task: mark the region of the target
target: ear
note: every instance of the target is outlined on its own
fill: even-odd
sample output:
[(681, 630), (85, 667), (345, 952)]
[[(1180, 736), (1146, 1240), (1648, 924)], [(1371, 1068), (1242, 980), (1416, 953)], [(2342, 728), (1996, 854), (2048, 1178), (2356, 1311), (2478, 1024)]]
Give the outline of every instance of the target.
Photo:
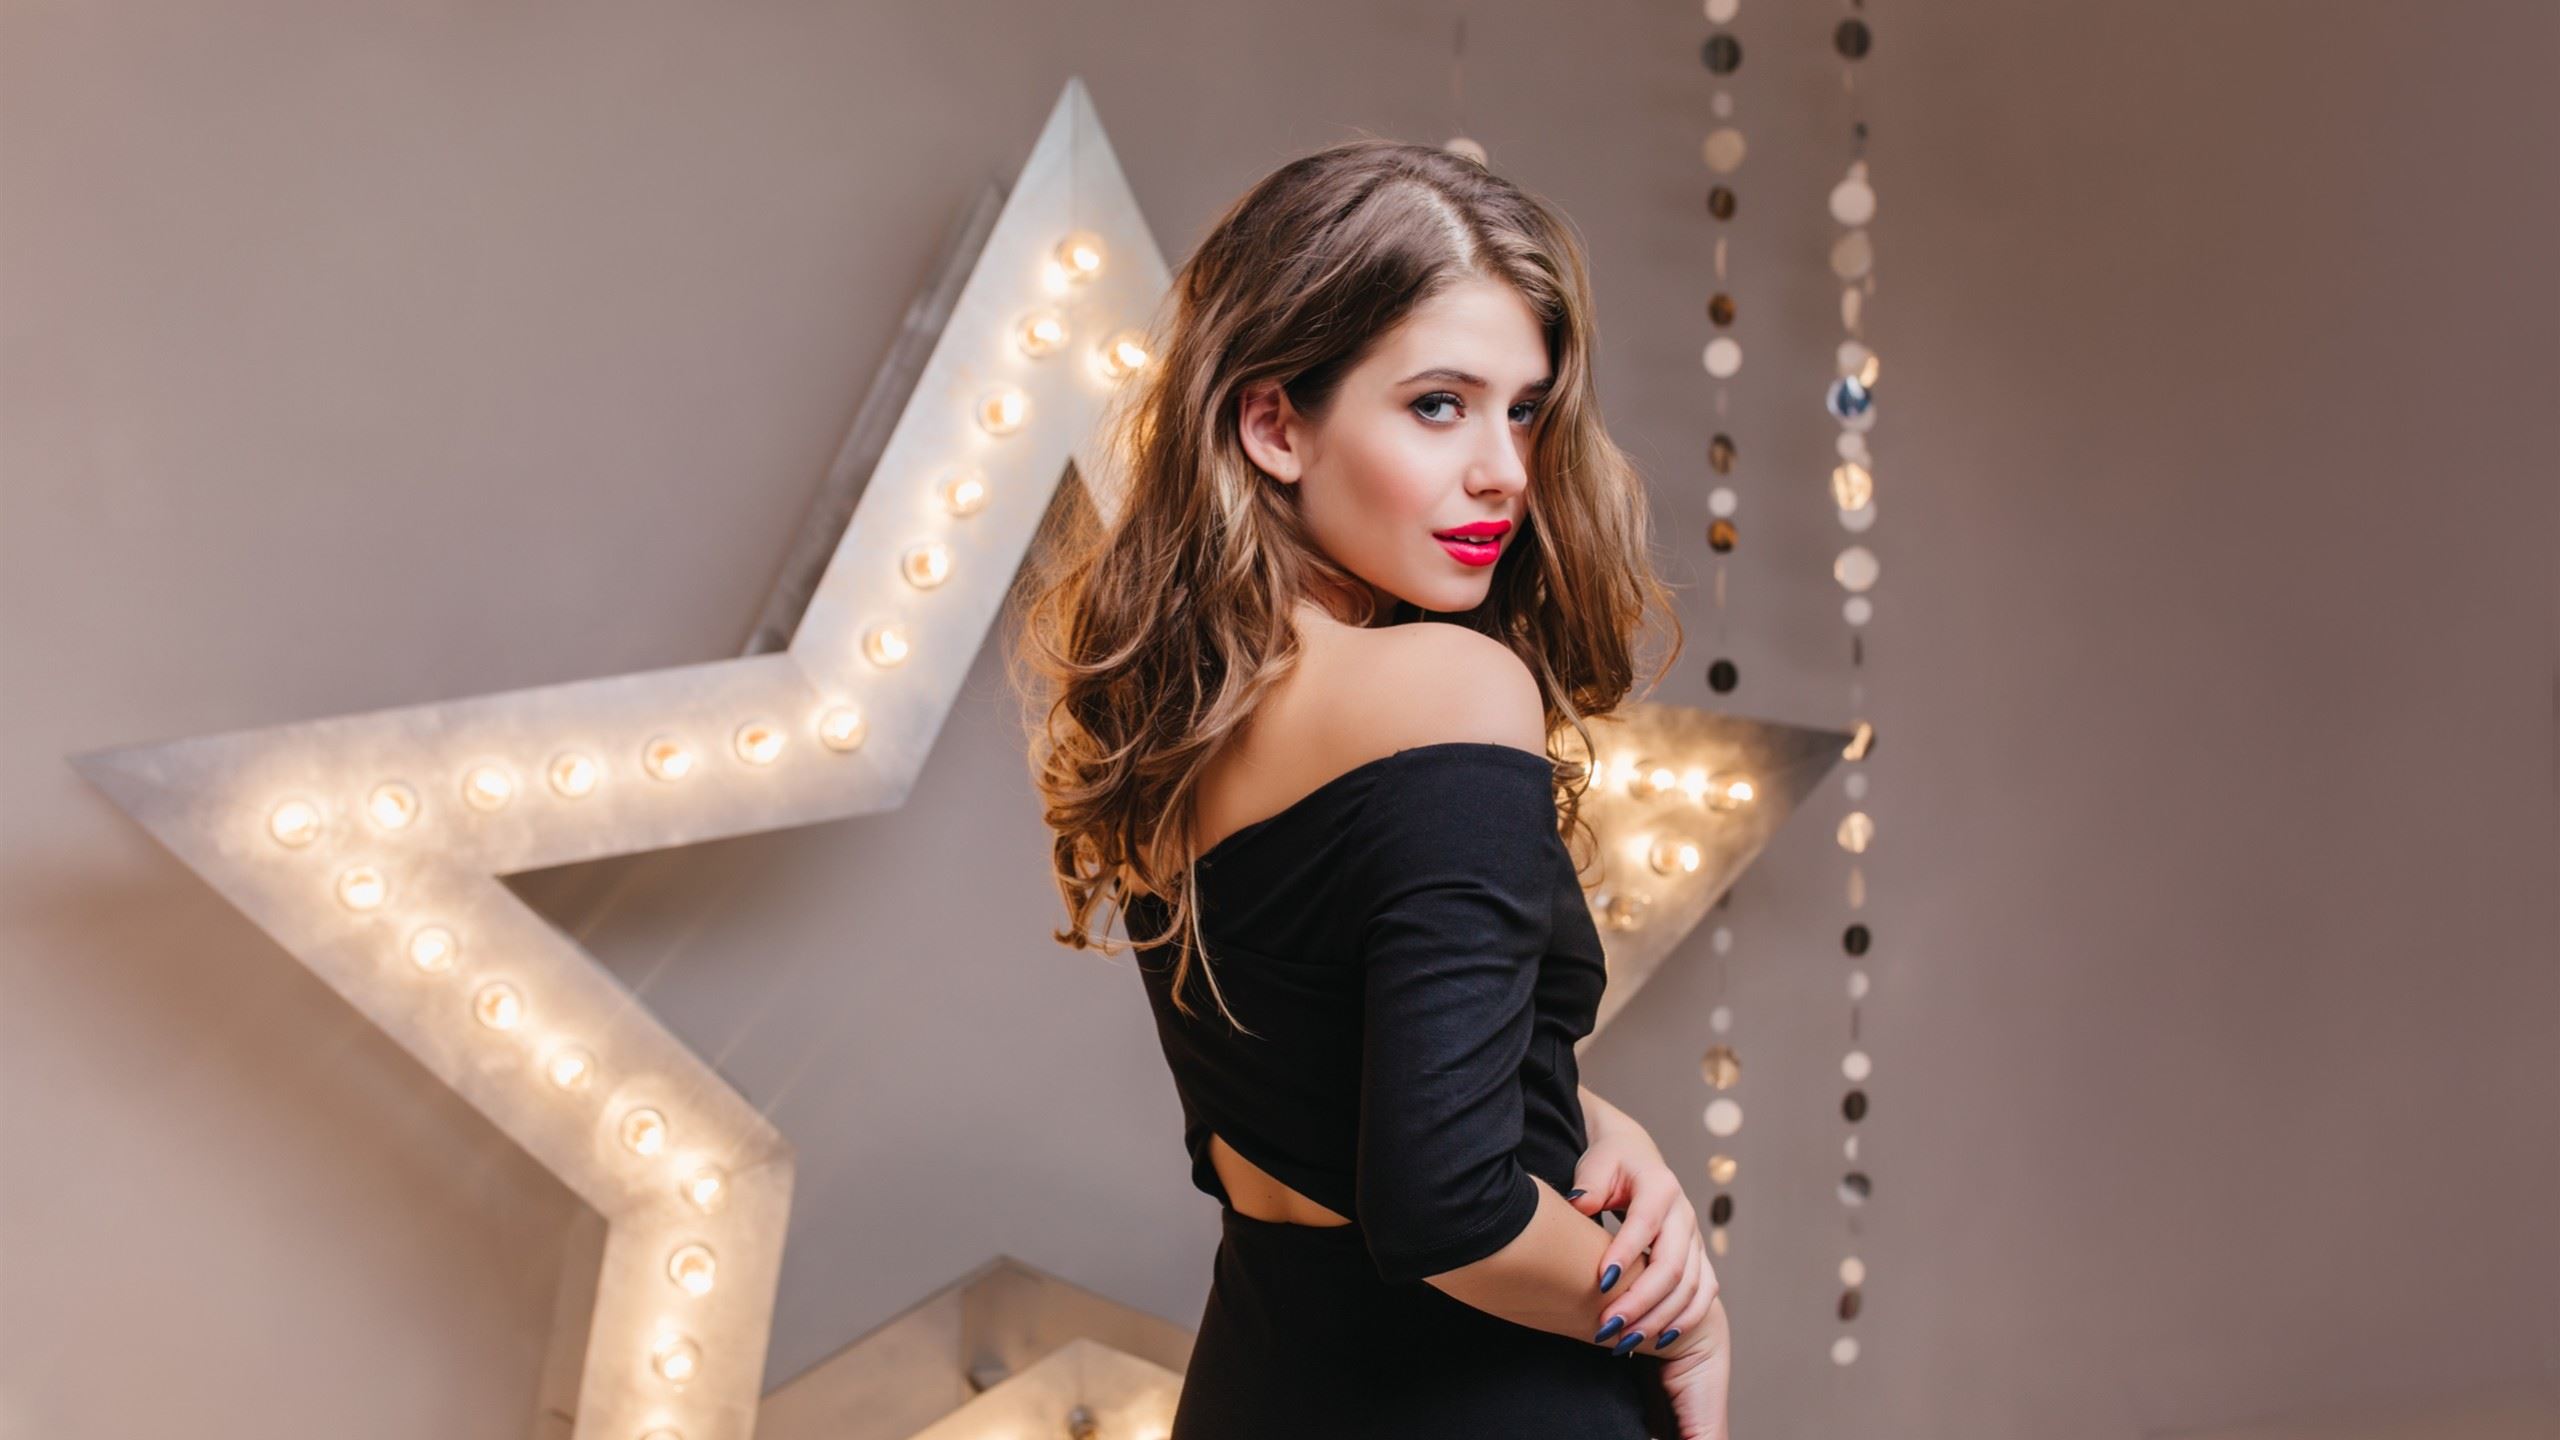
[(1249, 460), (1259, 469), (1281, 483), (1295, 483), (1303, 472), (1303, 458), (1296, 446), (1299, 419), (1280, 382), (1263, 380), (1247, 386), (1238, 396), (1238, 438)]

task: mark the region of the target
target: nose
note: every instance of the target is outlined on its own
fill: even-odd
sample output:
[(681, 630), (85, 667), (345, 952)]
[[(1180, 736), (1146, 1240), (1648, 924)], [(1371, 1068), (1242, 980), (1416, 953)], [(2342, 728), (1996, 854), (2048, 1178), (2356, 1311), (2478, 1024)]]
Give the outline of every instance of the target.
[(1486, 428), (1490, 438), (1478, 440), (1478, 454), (1471, 458), (1468, 483), (1471, 493), (1498, 496), (1514, 494), (1524, 488), (1528, 479), (1523, 439), (1515, 433), (1507, 417)]

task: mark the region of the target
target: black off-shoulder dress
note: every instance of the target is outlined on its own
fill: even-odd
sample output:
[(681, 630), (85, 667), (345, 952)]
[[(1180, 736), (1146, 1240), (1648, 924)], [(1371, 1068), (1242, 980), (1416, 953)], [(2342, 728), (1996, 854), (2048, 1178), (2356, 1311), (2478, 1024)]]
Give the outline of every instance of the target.
[[(1188, 1020), (1171, 1006), (1172, 946), (1134, 952), (1184, 1115), (1194, 1185), (1221, 1202), (1222, 1236), (1170, 1440), (1422, 1440), (1515, 1437), (1645, 1440), (1662, 1416), (1658, 1357), (1628, 1353), (1507, 1321), (1454, 1300), (1423, 1280), (1498, 1252), (1528, 1226), (1539, 1182), (1564, 1191), (1587, 1141), (1573, 1043), (1591, 1031), (1606, 978), (1603, 949), (1556, 824), (1550, 761), (1523, 748), (1488, 742), (1446, 742), (1409, 748), (1355, 767), (1205, 851), (1198, 870), (1201, 934), (1226, 1003), (1256, 1036), (1227, 1024), (1195, 962)], [(1355, 1223), (1309, 1227), (1255, 1219), (1233, 1209), (1208, 1156), (1211, 1133), (1277, 1180)], [(1140, 895), (1127, 906), (1128, 934), (1141, 947), (1168, 940), (1169, 905)]]

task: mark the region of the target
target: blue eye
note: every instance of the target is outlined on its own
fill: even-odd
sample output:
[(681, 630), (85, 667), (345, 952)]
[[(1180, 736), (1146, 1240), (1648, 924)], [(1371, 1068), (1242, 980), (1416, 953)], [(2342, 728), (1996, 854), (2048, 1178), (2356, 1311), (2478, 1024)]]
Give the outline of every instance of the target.
[[(1431, 414), (1423, 413), (1423, 407), (1443, 402), (1459, 406), (1463, 411), (1464, 399), (1451, 392), (1434, 392), (1414, 400), (1411, 406), (1423, 418), (1436, 424), (1443, 423)], [(1526, 425), (1534, 422), (1542, 402), (1526, 401), (1512, 407), (1515, 424)]]
[[(1418, 398), (1411, 406), (1419, 413), (1421, 407), (1440, 401), (1444, 401), (1463, 406), (1463, 401), (1451, 392), (1435, 392)], [(1435, 417), (1425, 414), (1421, 417), (1431, 421)]]

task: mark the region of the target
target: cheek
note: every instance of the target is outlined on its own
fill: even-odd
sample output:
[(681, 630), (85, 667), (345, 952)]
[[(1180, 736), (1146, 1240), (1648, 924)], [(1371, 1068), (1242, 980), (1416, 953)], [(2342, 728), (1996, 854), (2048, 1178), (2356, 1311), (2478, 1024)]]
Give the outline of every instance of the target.
[(1432, 513), (1438, 485), (1434, 466), (1438, 464), (1431, 436), (1417, 424), (1401, 428), (1387, 423), (1349, 437), (1337, 454), (1351, 507), (1375, 522), (1422, 522)]

